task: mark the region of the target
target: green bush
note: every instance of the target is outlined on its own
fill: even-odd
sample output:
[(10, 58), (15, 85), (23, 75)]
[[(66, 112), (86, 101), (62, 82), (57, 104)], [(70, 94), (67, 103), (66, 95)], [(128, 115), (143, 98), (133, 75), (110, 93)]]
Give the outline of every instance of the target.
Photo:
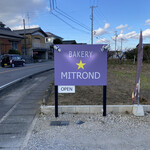
[(20, 51), (11, 49), (11, 51), (10, 49), (8, 53), (11, 54), (17, 54), (21, 55)]
[[(132, 49), (125, 52), (126, 59), (134, 59), (135, 56), (137, 61), (138, 48), (134, 48), (136, 49)], [(150, 46), (143, 46), (143, 61), (144, 61), (149, 63), (150, 61)]]
[(56, 44), (62, 44), (62, 40), (58, 39), (57, 37), (56, 39), (54, 39), (53, 43)]
[(38, 59), (37, 55), (33, 55), (33, 59), (36, 60)]

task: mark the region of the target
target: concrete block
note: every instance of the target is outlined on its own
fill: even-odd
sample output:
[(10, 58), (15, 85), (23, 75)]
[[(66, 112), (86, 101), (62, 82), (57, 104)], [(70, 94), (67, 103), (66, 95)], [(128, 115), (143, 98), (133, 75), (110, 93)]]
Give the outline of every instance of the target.
[(117, 113), (119, 112), (119, 107), (115, 105), (108, 105), (106, 109), (107, 113), (112, 113), (110, 112)]
[[(55, 106), (49, 106), (41, 105), (40, 109), (41, 113), (48, 114), (54, 114), (55, 112)], [(58, 113), (62, 113), (62, 106), (59, 106), (58, 109)]]
[(136, 116), (144, 116), (144, 110), (142, 105), (133, 105), (133, 114)]
[(81, 106), (81, 105), (77, 107), (76, 108), (76, 113), (90, 113), (90, 108), (86, 106)]
[(150, 105), (143, 105), (144, 112), (150, 112)]
[(55, 113), (55, 109), (54, 106), (45, 106), (43, 105), (40, 107), (41, 113), (47, 114), (51, 114)]
[(102, 107), (100, 106), (89, 106), (90, 113), (102, 113), (103, 111)]
[(125, 112), (132, 113), (132, 107), (134, 106), (130, 105), (122, 105), (117, 108), (119, 108), (119, 112), (122, 113), (127, 113)]
[[(58, 113), (63, 113), (61, 112), (68, 113), (102, 113), (103, 111), (102, 112), (103, 108), (103, 105), (68, 105), (66, 106), (58, 106)], [(112, 113), (110, 112), (117, 113), (125, 113), (127, 112), (132, 113), (133, 111), (133, 105), (107, 105), (107, 109), (106, 107), (107, 113)], [(41, 112), (45, 114), (54, 114), (55, 112), (55, 106), (41, 106)], [(144, 105), (143, 108), (145, 112), (150, 112), (150, 105)]]
[(61, 112), (64, 113), (75, 113), (75, 107), (73, 106), (62, 106), (61, 109), (62, 109)]

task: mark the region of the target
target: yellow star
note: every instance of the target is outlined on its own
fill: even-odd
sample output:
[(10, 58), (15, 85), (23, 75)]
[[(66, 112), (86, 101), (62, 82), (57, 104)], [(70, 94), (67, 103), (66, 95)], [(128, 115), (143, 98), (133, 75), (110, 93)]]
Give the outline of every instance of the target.
[(83, 69), (85, 68), (83, 66), (87, 63), (82, 63), (82, 60), (80, 60), (80, 63), (76, 63), (77, 66), (78, 64), (78, 69), (82, 68)]

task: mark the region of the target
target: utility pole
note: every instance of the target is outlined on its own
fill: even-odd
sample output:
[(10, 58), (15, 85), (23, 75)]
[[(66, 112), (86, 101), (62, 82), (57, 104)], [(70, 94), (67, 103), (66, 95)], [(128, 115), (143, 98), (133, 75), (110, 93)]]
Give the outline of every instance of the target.
[(27, 13), (28, 21), (28, 27), (30, 30), (30, 18), (29, 13)]
[(24, 32), (24, 55), (26, 55), (26, 36), (25, 23), (25, 19), (23, 19)]
[(116, 52), (117, 40), (118, 35), (116, 30), (115, 33), (115, 50)]
[(121, 52), (122, 50), (122, 44), (123, 38), (121, 38)]
[[(0, 57), (1, 55), (1, 40), (0, 42)], [(0, 58), (1, 60), (1, 56)]]
[(98, 6), (92, 6), (90, 7), (91, 9), (91, 44), (93, 44), (93, 8), (96, 8)]

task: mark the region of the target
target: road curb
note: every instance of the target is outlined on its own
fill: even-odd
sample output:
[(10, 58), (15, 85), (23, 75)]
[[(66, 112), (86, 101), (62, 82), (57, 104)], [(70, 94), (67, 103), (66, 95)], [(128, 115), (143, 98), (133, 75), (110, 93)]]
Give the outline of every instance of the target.
[(37, 73), (36, 73), (26, 76), (23, 77), (15, 80), (7, 84), (5, 84), (5, 85), (0, 87), (0, 93), (4, 92), (7, 87), (7, 89), (8, 91), (10, 87), (11, 90), (12, 85), (16, 85), (20, 82), (25, 80), (29, 78), (31, 78), (35, 76), (43, 73), (46, 72), (53, 70), (55, 69), (53, 68), (50, 69), (46, 69), (48, 70), (41, 71)]
[(51, 83), (45, 92), (44, 97), (43, 95), (42, 103), (43, 105), (47, 105), (48, 103), (49, 97), (52, 91), (53, 84)]
[[(91, 114), (98, 113), (102, 113), (103, 111), (103, 106), (101, 105), (69, 105), (65, 106), (59, 106), (59, 110), (58, 108), (59, 113), (87, 113)], [(131, 114), (133, 109), (133, 105), (107, 105), (107, 113), (129, 113)], [(51, 114), (53, 113), (54, 115), (55, 111), (55, 106), (48, 106), (42, 105), (40, 109), (41, 109), (41, 113), (47, 114)], [(150, 105), (143, 105), (144, 111), (146, 112), (150, 112)]]

